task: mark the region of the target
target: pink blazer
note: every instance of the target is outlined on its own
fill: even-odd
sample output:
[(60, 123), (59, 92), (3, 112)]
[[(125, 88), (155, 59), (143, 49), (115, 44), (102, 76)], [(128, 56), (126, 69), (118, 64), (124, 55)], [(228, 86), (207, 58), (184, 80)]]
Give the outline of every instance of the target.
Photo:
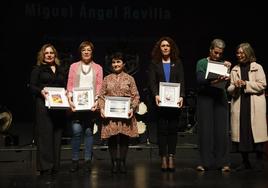
[[(83, 62), (79, 61), (72, 64), (71, 65), (69, 69), (68, 80), (67, 86), (67, 90), (68, 92), (72, 92), (74, 87), (78, 87), (76, 84), (76, 80), (79, 79), (79, 74), (77, 74), (77, 71), (80, 70), (80, 63), (82, 63)], [(94, 62), (90, 62), (92, 63), (92, 67), (95, 75), (94, 74), (95, 82), (95, 87), (94, 85), (95, 91), (95, 95), (99, 95), (100, 90), (102, 85), (103, 77), (103, 71), (102, 67)]]

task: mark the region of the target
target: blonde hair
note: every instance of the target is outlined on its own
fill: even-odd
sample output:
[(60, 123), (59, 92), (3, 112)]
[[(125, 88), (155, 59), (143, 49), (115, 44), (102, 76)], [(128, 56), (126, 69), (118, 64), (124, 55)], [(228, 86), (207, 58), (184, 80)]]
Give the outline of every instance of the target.
[(242, 43), (238, 45), (237, 50), (240, 48), (242, 49), (246, 57), (247, 61), (249, 61), (251, 64), (251, 62), (255, 62), (256, 60), (255, 52), (254, 51), (250, 44), (246, 42), (247, 43)]
[(52, 48), (53, 51), (55, 55), (55, 64), (60, 65), (60, 61), (58, 57), (58, 53), (56, 49), (52, 44), (48, 43), (46, 44), (44, 44), (39, 51), (37, 57), (37, 65), (40, 66), (42, 64), (47, 64), (44, 61), (44, 59), (45, 53), (44, 53), (47, 47), (48, 49), (48, 47)]

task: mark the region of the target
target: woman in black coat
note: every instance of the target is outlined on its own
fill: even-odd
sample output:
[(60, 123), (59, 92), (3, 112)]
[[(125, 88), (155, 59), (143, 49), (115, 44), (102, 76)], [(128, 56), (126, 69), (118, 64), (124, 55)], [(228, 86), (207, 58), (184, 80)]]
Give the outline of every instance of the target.
[(41, 175), (52, 175), (56, 173), (59, 169), (60, 163), (61, 139), (62, 133), (62, 129), (65, 123), (65, 110), (58, 110), (48, 109), (45, 105), (45, 99), (48, 94), (45, 87), (66, 87), (66, 75), (64, 69), (60, 65), (57, 52), (54, 46), (50, 44), (44, 44), (41, 48), (38, 54), (37, 59), (37, 63), (34, 67), (31, 73), (30, 82), (29, 86), (34, 98), (35, 124), (35, 141), (37, 145), (37, 169)]
[[(175, 171), (174, 157), (176, 152), (177, 140), (177, 128), (179, 123), (179, 119), (183, 103), (184, 91), (184, 75), (183, 66), (181, 61), (179, 57), (179, 50), (174, 40), (169, 37), (161, 37), (156, 43), (152, 51), (152, 61), (149, 67), (149, 86), (152, 95), (155, 100), (156, 107), (157, 111), (157, 137), (159, 149), (159, 154), (161, 158), (161, 167), (162, 171)], [(177, 107), (173, 108), (167, 107), (160, 107), (159, 86), (160, 82), (180, 83), (180, 96), (178, 100)]]

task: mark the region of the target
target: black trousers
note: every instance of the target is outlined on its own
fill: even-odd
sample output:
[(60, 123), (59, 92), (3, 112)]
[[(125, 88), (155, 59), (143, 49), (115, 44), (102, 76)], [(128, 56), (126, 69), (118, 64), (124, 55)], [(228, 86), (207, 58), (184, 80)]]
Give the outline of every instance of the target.
[(198, 128), (199, 140), (200, 160), (201, 158), (200, 164), (208, 168), (213, 167), (222, 167), (229, 164), (229, 147), (230, 143), (229, 126), (229, 111), (228, 104), (227, 100), (225, 96), (221, 96), (197, 95), (197, 116)]
[(37, 170), (41, 171), (53, 169), (58, 170), (60, 165), (61, 142), (62, 132), (65, 125), (65, 110), (48, 110), (44, 105), (43, 100), (37, 100), (36, 106), (36, 110), (35, 133), (35, 141), (37, 145)]
[(166, 156), (170, 154), (174, 154), (176, 153), (177, 139), (177, 132), (179, 125), (179, 123), (180, 109), (166, 108), (160, 108), (159, 110), (158, 108), (157, 118), (158, 116), (157, 125), (157, 138), (159, 149), (159, 155), (162, 156)]

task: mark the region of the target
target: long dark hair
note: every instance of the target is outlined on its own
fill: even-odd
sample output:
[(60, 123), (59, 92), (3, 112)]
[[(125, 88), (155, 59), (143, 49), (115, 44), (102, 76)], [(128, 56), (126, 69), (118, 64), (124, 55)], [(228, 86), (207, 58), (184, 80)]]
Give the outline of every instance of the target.
[(174, 40), (171, 37), (165, 36), (163, 37), (162, 37), (156, 42), (154, 46), (151, 54), (153, 63), (154, 62), (162, 62), (162, 55), (160, 47), (162, 41), (167, 41), (170, 45), (171, 52), (170, 53), (170, 58), (172, 62), (180, 62), (180, 51), (177, 45)]

